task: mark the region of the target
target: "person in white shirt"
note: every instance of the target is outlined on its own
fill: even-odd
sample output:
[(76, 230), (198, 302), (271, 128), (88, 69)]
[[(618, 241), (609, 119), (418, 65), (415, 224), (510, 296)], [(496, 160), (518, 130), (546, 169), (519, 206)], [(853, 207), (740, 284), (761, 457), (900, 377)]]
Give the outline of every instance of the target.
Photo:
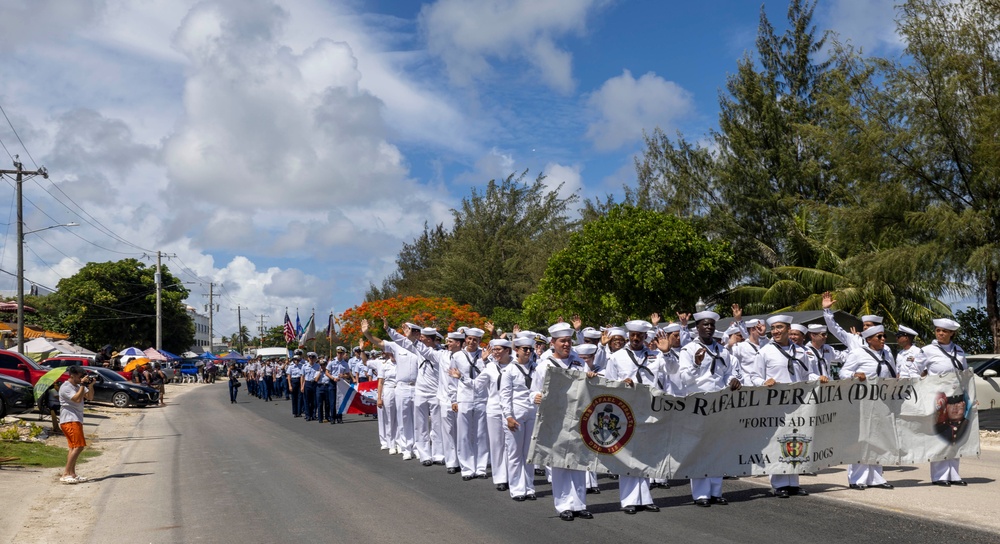
[(835, 373), (833, 370), (833, 364), (842, 364), (846, 359), (846, 352), (842, 352), (835, 349), (826, 343), (828, 333), (826, 327), (822, 325), (814, 324), (808, 326), (808, 335), (809, 342), (805, 345), (808, 355), (813, 361), (819, 375), (833, 378)]
[[(771, 329), (772, 341), (761, 348), (750, 371), (746, 376), (751, 385), (770, 387), (777, 383), (790, 383), (817, 380), (826, 384), (830, 379), (819, 375), (815, 368), (810, 365), (805, 349), (792, 343), (788, 337), (791, 329), (792, 317), (785, 315), (776, 315), (768, 318), (767, 323)], [(809, 495), (799, 484), (799, 476), (795, 474), (771, 474), (770, 479), (774, 495), (779, 498), (788, 498), (792, 495)]]
[[(869, 380), (883, 378), (898, 378), (899, 374), (891, 354), (885, 347), (885, 333), (882, 325), (870, 327), (862, 332), (861, 336), (867, 345), (859, 349), (852, 350), (840, 371), (839, 377), (843, 380), (848, 380), (852, 379), (864, 382)], [(887, 489), (893, 489), (892, 485), (887, 482), (883, 476), (882, 466), (878, 464), (860, 464), (856, 463), (848, 465), (848, 480), (850, 489), (863, 490), (872, 487)]]
[[(933, 319), (935, 339), (930, 346), (924, 348), (922, 365), (916, 369), (920, 374), (937, 375), (954, 375), (958, 388), (961, 387), (958, 374), (968, 369), (965, 353), (963, 349), (952, 342), (954, 334), (960, 326), (956, 321), (946, 318)], [(959, 475), (959, 458), (930, 462), (930, 473), (932, 484), (947, 487), (953, 485), (964, 486), (968, 484)], [(951, 405), (964, 406), (967, 412), (969, 408), (963, 390), (957, 394), (945, 395), (937, 401), (937, 408), (947, 410)], [(950, 410), (957, 410), (952, 406)]]
[(534, 339), (530, 337), (521, 337), (514, 340), (513, 349), (516, 358), (501, 376), (500, 391), (500, 409), (505, 422), (505, 448), (509, 491), (513, 500), (520, 502), (527, 500), (535, 500), (534, 477), (534, 466), (526, 462), (537, 409), (532, 397), (541, 389), (532, 379), (537, 365), (533, 362), (533, 349)]
[[(628, 332), (629, 342), (626, 347), (616, 352), (610, 357), (605, 373), (605, 378), (612, 381), (620, 381), (628, 385), (643, 384), (657, 389), (657, 379), (662, 373), (661, 365), (662, 358), (657, 358), (658, 353), (650, 351), (645, 344), (648, 331), (653, 327), (650, 323), (640, 320), (626, 322), (625, 328)], [(659, 512), (659, 507), (654, 504), (650, 492), (650, 483), (648, 478), (619, 474), (620, 503), (623, 511), (627, 514), (635, 514), (640, 509), (652, 512)]]
[(480, 478), (485, 479), (488, 461), (488, 436), (486, 426), (486, 405), (488, 397), (487, 382), (479, 377), (485, 368), (480, 342), (485, 331), (475, 328), (466, 328), (465, 348), (452, 354), (450, 373), (452, 388), (450, 392), (453, 406), (457, 411), (457, 444), (459, 463), (464, 481)]
[[(735, 365), (726, 349), (714, 339), (715, 325), (719, 318), (717, 313), (710, 311), (694, 313), (693, 319), (696, 324), (697, 338), (680, 350), (678, 378), (684, 395), (700, 392), (715, 392), (723, 389), (738, 390), (742, 385), (735, 373)], [(699, 506), (708, 507), (712, 504), (727, 505), (728, 501), (722, 496), (722, 475), (707, 477), (691, 478), (690, 481), (694, 503)]]
[[(832, 308), (836, 301), (830, 292), (825, 292), (822, 297), (822, 303), (824, 319), (829, 332), (841, 341), (844, 345), (847, 351), (864, 347), (865, 343), (857, 333), (849, 333), (842, 328), (834, 319)], [(863, 315), (861, 318), (863, 326), (862, 331), (873, 326), (881, 325), (883, 321), (882, 317), (875, 315)]]
[(922, 349), (915, 345), (915, 340), (919, 333), (911, 328), (900, 324), (895, 335), (897, 340), (898, 351), (896, 357), (896, 364), (901, 378), (914, 377), (920, 377), (921, 371), (916, 370), (925, 366), (924, 359), (924, 355)]
[[(532, 379), (532, 389), (535, 393), (534, 403), (539, 404), (543, 401), (542, 384), (549, 369), (556, 368), (572, 372), (585, 372), (583, 361), (572, 352), (572, 342), (573, 328), (567, 323), (561, 322), (549, 327), (551, 353), (539, 361)], [(552, 490), (555, 507), (561, 519), (565, 521), (572, 521), (576, 518), (592, 519), (593, 515), (586, 509), (586, 472), (558, 467), (551, 467), (551, 476)]]
[(501, 378), (511, 364), (513, 343), (505, 339), (496, 339), (491, 342), (491, 353), (490, 362), (486, 364), (482, 377), (487, 383), (486, 427), (489, 440), (489, 456), (492, 469), (492, 478), (497, 491), (507, 491), (509, 487), (509, 479), (507, 461), (505, 432), (506, 422), (502, 410), (500, 395)]

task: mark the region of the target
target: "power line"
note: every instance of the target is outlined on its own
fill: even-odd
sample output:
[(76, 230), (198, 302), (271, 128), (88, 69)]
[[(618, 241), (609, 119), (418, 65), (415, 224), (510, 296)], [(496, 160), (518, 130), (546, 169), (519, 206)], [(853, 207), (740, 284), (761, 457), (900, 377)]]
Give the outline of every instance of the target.
[[(116, 312), (123, 314), (141, 317), (155, 317), (155, 314), (142, 314), (105, 306), (89, 301), (77, 298), (67, 295), (64, 292), (63, 296), (70, 300), (86, 304), (89, 306)], [(51, 287), (35, 281), (25, 278), (28, 282), (32, 283), (41, 288), (53, 293), (57, 292), (57, 289)], [(16, 276), (16, 274), (0, 268), (0, 273)]]
[(38, 169), (38, 165), (35, 162), (33, 158), (21, 139), (2, 106), (0, 103), (0, 110), (7, 121), (9, 126), (24, 150), (36, 169)]
[[(56, 184), (50, 180), (50, 185), (76, 206), (81, 212), (76, 211), (45, 187), (41, 187), (54, 199), (83, 221), (108, 236), (124, 244), (147, 253), (155, 253), (155, 251), (144, 248), (125, 239), (113, 231), (102, 223), (95, 217), (89, 213)], [(80, 212), (86, 215), (85, 218)]]

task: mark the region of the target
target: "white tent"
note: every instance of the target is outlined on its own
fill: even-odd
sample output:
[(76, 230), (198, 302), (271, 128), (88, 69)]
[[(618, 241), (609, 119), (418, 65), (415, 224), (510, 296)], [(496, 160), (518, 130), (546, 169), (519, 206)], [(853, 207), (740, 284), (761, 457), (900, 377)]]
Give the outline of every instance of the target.
[(55, 356), (63, 351), (50, 340), (43, 338), (36, 338), (24, 344), (24, 354), (30, 358), (37, 362), (49, 357)]
[(81, 346), (75, 344), (66, 340), (56, 340), (52, 342), (60, 349), (63, 354), (71, 355), (75, 355), (83, 357), (93, 357), (97, 355), (97, 353)]

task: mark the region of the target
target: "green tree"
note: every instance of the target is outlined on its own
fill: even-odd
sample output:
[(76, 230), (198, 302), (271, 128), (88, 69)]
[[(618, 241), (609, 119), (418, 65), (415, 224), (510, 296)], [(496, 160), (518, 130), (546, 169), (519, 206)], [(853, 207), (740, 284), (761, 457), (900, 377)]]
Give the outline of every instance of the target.
[[(156, 306), (155, 267), (148, 267), (136, 259), (126, 259), (117, 262), (89, 263), (73, 276), (60, 280), (55, 293), (48, 296), (63, 316), (62, 328), (68, 332), (73, 341), (93, 349), (108, 344), (119, 347), (135, 346), (148, 347), (154, 345), (156, 334)], [(167, 267), (162, 267), (162, 288), (161, 296), (163, 349), (176, 353), (185, 351), (194, 343), (194, 325), (183, 303), (189, 292), (177, 278), (172, 275)]]
[(954, 340), (959, 345), (969, 354), (976, 354), (995, 353), (992, 333), (990, 327), (989, 319), (984, 308), (976, 307), (969, 308), (955, 312), (955, 318), (961, 325)]
[(398, 295), (413, 296), (448, 297), (462, 304), (471, 304), (480, 314), (488, 314), (496, 308), (517, 309), (534, 289), (545, 268), (548, 256), (565, 245), (569, 234), (577, 225), (568, 218), (568, 207), (579, 199), (575, 194), (563, 199), (558, 195), (559, 188), (551, 189), (545, 185), (543, 174), (530, 183), (525, 182), (527, 170), (499, 181), (491, 180), (482, 191), (474, 188), (458, 209), (453, 210), (454, 225), (449, 232), (440, 225), (433, 229), (427, 228), (412, 244), (406, 244), (397, 259), (398, 270), (380, 287), (370, 286), (365, 300), (380, 300)]
[(539, 289), (524, 302), (525, 314), (533, 322), (552, 323), (557, 317), (579, 314), (586, 323), (622, 322), (628, 319), (670, 309), (692, 308), (699, 297), (709, 298), (727, 287), (735, 268), (735, 259), (729, 244), (721, 240), (708, 240), (689, 223), (671, 215), (627, 205), (617, 205), (603, 218), (587, 223), (580, 232), (573, 235), (567, 247), (553, 255), (539, 284)]
[(940, 0), (909, 0), (902, 5), (897, 27), (907, 46), (903, 59), (878, 63), (879, 74), (860, 89), (863, 122), (858, 123), (876, 153), (889, 157), (895, 165), (894, 175), (908, 192), (927, 196), (928, 206), (908, 214), (907, 221), (924, 233), (902, 257), (918, 255), (927, 275), (970, 281), (979, 286), (993, 337), (993, 351), (1000, 351), (1000, 182), (1000, 49), (1000, 4), (989, 0), (944, 1)]

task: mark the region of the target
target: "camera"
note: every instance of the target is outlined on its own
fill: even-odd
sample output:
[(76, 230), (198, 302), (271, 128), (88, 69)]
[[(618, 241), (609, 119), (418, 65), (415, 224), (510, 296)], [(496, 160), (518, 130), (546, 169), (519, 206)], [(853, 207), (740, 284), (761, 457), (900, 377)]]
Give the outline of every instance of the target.
[(88, 385), (94, 382), (94, 378), (91, 376), (84, 376), (86, 377), (82, 378), (81, 383)]

